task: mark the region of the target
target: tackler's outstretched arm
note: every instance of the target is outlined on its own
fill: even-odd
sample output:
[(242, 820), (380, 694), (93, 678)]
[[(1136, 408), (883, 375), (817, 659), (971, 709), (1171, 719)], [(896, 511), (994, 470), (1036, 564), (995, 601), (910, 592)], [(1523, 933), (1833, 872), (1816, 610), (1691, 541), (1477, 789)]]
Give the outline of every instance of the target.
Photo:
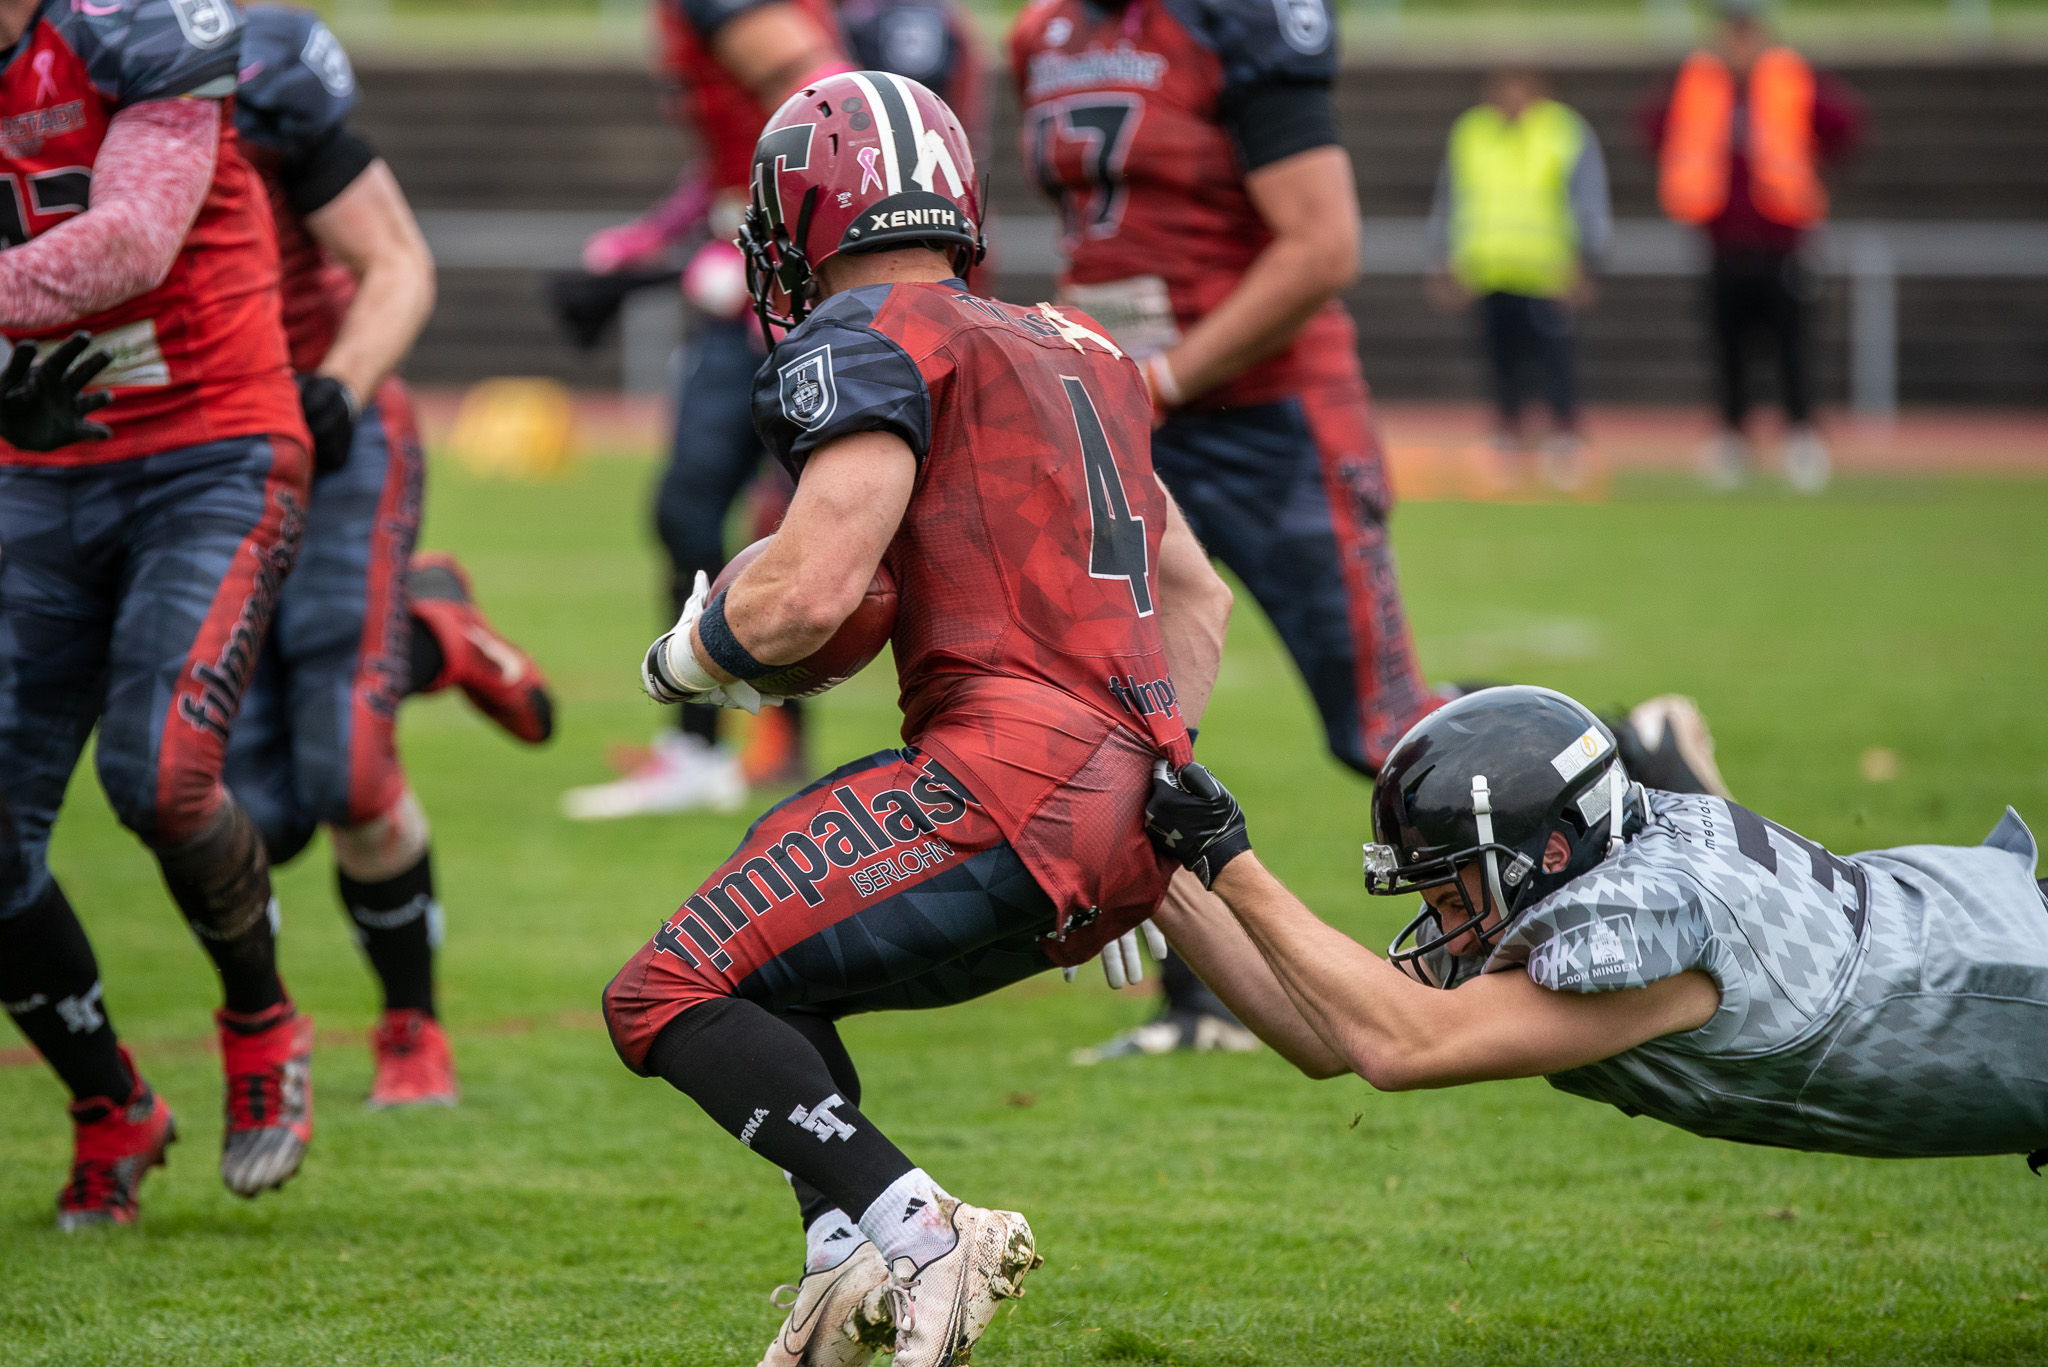
[[(1719, 989), (1708, 975), (1694, 970), (1644, 987), (1592, 994), (1554, 992), (1540, 987), (1520, 970), (1486, 974), (1450, 992), (1423, 985), (1317, 917), (1257, 860), (1235, 799), (1198, 764), (1160, 777), (1148, 810), (1148, 829), (1157, 844), (1205, 882), (1230, 910), (1301, 1020), (1336, 1058), (1381, 1090), (1405, 1090), (1555, 1073), (1612, 1056), (1654, 1038), (1704, 1025), (1719, 1006)], [(1249, 1005), (1248, 1024), (1310, 1075), (1324, 1075), (1319, 1054), (1304, 1047), (1294, 1026), (1252, 974), (1223, 958), (1213, 969)], [(1190, 964), (1202, 972), (1198, 947), (1191, 947)]]

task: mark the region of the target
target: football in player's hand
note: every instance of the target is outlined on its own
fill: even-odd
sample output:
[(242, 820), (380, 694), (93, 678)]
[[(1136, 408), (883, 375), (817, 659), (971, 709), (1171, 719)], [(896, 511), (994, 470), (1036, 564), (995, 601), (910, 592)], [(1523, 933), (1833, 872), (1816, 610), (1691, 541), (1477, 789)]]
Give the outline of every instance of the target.
[[(886, 564), (880, 564), (860, 603), (825, 644), (803, 659), (783, 667), (771, 675), (750, 681), (763, 696), (794, 698), (814, 696), (842, 683), (870, 663), (890, 640), (894, 628), (898, 599), (896, 583)], [(729, 561), (713, 583), (712, 597), (729, 586), (773, 542), (773, 535), (752, 543)]]

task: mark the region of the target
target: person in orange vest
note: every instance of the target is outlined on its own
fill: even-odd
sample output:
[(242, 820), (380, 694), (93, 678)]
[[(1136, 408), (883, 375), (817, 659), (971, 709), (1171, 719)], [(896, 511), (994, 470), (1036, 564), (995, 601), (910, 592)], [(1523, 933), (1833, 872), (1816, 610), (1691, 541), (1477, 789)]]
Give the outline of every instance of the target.
[(1740, 483), (1755, 457), (1744, 428), (1751, 404), (1745, 365), (1753, 339), (1766, 338), (1775, 349), (1788, 430), (1781, 455), (1787, 479), (1800, 492), (1824, 489), (1831, 471), (1827, 446), (1813, 425), (1809, 345), (1813, 287), (1801, 257), (1801, 245), (1829, 213), (1821, 167), (1842, 160), (1861, 140), (1868, 119), (1861, 99), (1840, 80), (1814, 70), (1796, 51), (1775, 42), (1763, 14), (1764, 0), (1719, 0), (1720, 25), (1715, 50), (1696, 51), (1682, 64), (1669, 91), (1644, 112), (1645, 133), (1659, 163), (1659, 203), (1672, 220), (1702, 229), (1711, 245), (1707, 306), (1722, 428), (1706, 445), (1703, 464), (1709, 481), (1723, 488)]

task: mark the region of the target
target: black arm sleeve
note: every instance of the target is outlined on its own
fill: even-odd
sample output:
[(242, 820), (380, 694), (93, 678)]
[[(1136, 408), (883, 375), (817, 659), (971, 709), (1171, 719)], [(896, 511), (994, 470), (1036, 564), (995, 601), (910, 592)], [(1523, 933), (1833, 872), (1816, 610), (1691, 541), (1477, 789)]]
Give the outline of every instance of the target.
[(377, 154), (367, 141), (344, 125), (337, 125), (300, 156), (282, 167), (281, 176), (290, 206), (301, 215), (311, 214), (330, 203), (376, 160)]
[(1273, 79), (1226, 90), (1220, 109), (1221, 120), (1236, 144), (1244, 171), (1250, 172), (1305, 150), (1339, 144), (1328, 82), (1308, 80)]

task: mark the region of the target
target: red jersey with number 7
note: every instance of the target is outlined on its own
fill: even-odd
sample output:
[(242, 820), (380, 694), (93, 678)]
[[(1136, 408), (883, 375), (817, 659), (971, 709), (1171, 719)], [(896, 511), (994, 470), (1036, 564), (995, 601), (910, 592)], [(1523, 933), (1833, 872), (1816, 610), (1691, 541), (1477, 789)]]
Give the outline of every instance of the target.
[(0, 445), (0, 464), (91, 465), (238, 436), (304, 433), (279, 318), (278, 255), (261, 186), (239, 153), (228, 115), (239, 51), (240, 15), (226, 0), (46, 0), (0, 75), (0, 232), (9, 246), (28, 241), (89, 208), (93, 167), (110, 122), (120, 110), (142, 101), (189, 96), (220, 99), (222, 130), (213, 180), (167, 277), (157, 287), (99, 313), (46, 330), (10, 333), (9, 340), (59, 338), (84, 328), (114, 359), (93, 387), (111, 390), (114, 402), (94, 416), (114, 429), (111, 439), (39, 454)]
[[(1061, 209), (1061, 298), (1093, 313), (1138, 358), (1166, 349), (1228, 297), (1274, 237), (1245, 188), (1245, 162), (1229, 123), (1256, 91), (1292, 85), (1328, 86), (1337, 58), (1336, 30), (1325, 0), (1133, 0), (1105, 5), (1081, 0), (1039, 0), (1021, 13), (1009, 38), (1012, 73), (1021, 102), (1020, 147), (1027, 173)], [(1318, 380), (1356, 375), (1355, 334), (1347, 313), (1333, 300), (1308, 320), (1287, 348), (1199, 397), (1196, 408), (1270, 403)]]
[(894, 644), (907, 742), (937, 756), (980, 800), (1062, 914), (1055, 961), (1076, 964), (1156, 909), (1170, 871), (1143, 834), (1143, 808), (1155, 759), (1184, 763), (1190, 751), (1158, 627), (1158, 558), (1168, 505), (1150, 467), (1150, 405), (1138, 370), (1086, 315), (1043, 304), (1028, 308), (979, 298), (957, 281), (869, 286), (833, 296), (780, 342), (755, 384), (755, 423), (767, 447), (799, 478), (811, 452), (845, 435), (878, 429), (900, 435), (920, 462), (915, 491), (885, 559), (900, 588)]

